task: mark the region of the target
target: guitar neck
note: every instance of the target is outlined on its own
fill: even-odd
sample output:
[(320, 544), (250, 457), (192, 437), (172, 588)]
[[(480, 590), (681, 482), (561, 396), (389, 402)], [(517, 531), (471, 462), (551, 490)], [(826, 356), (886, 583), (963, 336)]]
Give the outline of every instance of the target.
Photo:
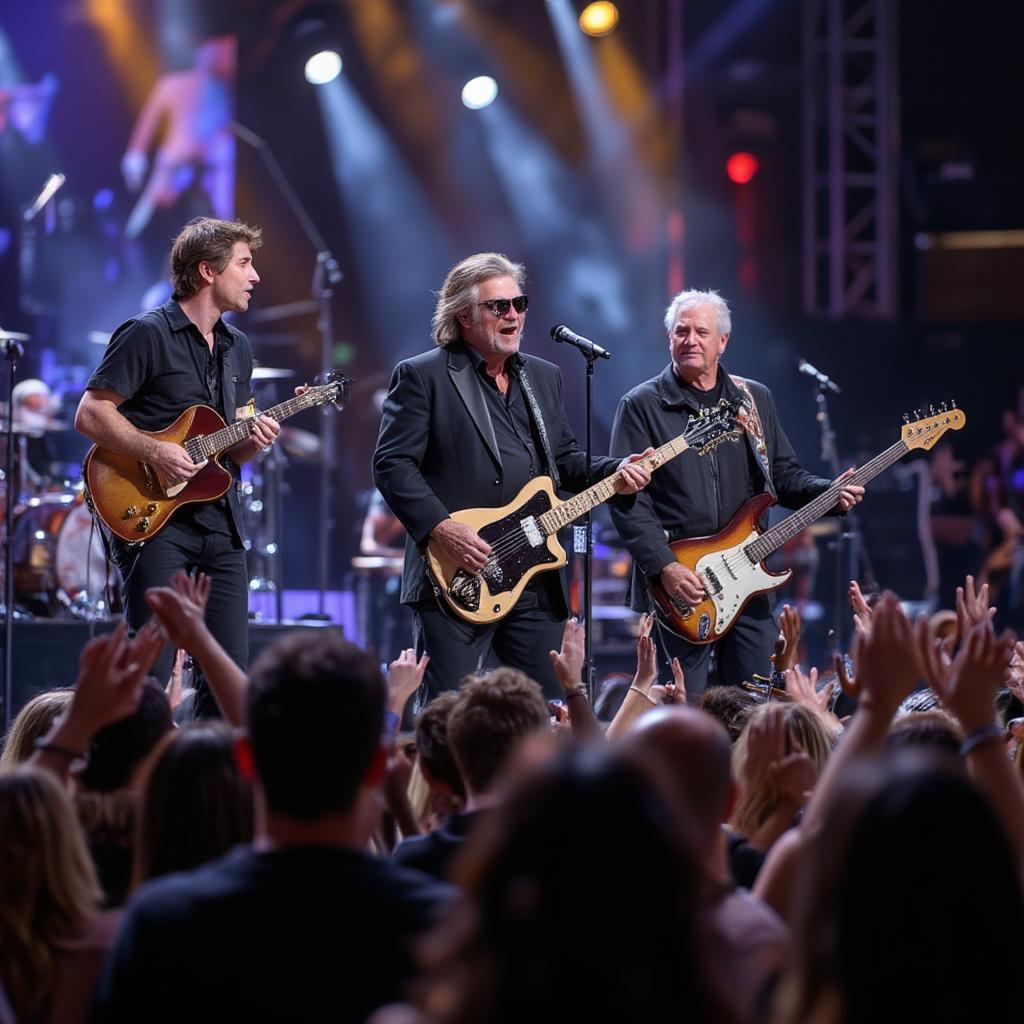
[[(210, 434), (193, 438), (185, 444), (186, 449), (197, 463), (214, 457), (250, 437), (252, 432), (253, 419), (241, 419)], [(312, 389), (300, 395), (293, 397), (262, 412), (257, 412), (255, 416), (266, 415), (280, 422), (305, 409), (321, 404), (323, 399), (319, 390)]]
[[(580, 518), (593, 508), (605, 502), (614, 495), (616, 484), (623, 473), (619, 470), (540, 516), (538, 521), (545, 536), (550, 535)], [(671, 440), (637, 463), (646, 469), (653, 471), (684, 452), (689, 446), (684, 433)]]
[(836, 505), (840, 491), (848, 485), (864, 485), (901, 458), (910, 448), (901, 440), (855, 471), (852, 476), (832, 483), (827, 489), (800, 510), (792, 514), (768, 530), (745, 548), (753, 561), (760, 562), (803, 530), (823, 516)]

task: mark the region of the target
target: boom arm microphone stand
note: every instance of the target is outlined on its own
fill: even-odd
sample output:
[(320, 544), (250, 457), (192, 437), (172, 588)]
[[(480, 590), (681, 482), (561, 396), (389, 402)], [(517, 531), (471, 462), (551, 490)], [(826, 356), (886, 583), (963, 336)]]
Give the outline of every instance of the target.
[[(315, 309), (318, 313), (317, 324), (321, 342), (321, 370), (328, 370), (332, 361), (333, 331), (331, 313), (331, 299), (335, 287), (344, 277), (335, 258), (293, 189), (265, 140), (241, 124), (233, 121), (231, 128), (233, 133), (257, 151), (279, 191), (317, 253), (312, 283), (310, 303), (296, 304), (295, 312)], [(334, 525), (332, 509), (333, 499), (332, 475), (335, 467), (335, 444), (334, 421), (326, 407), (321, 412), (321, 443), (318, 551), (318, 616), (325, 619), (325, 596), (328, 589), (329, 547), (330, 533)]]

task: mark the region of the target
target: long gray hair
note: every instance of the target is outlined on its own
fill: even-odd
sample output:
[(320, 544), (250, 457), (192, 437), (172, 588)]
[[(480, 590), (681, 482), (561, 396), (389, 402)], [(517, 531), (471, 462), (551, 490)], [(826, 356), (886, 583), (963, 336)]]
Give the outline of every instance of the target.
[(466, 258), (451, 268), (437, 297), (437, 301), (432, 321), (432, 335), (437, 345), (446, 346), (458, 340), (461, 336), (457, 316), (471, 308), (473, 319), (478, 315), (475, 305), (478, 295), (478, 285), (485, 280), (500, 276), (511, 276), (522, 291), (525, 283), (525, 269), (523, 265), (515, 263), (502, 254), (491, 252), (475, 254)]

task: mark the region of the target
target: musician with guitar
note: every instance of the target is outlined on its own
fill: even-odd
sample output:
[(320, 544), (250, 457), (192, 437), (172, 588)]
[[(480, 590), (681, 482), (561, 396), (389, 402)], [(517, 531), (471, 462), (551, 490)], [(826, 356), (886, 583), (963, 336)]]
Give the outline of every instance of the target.
[[(560, 488), (576, 492), (586, 485), (586, 457), (577, 444), (565, 414), (561, 373), (552, 363), (519, 352), (528, 300), (523, 292), (524, 269), (498, 253), (471, 255), (451, 269), (439, 294), (432, 323), (437, 348), (398, 364), (385, 402), (374, 462), (375, 483), (407, 531), (401, 601), (414, 609), (416, 650), (431, 657), (417, 703), (421, 707), (440, 691), (456, 687), (464, 676), (481, 668), (492, 651), (502, 663), (521, 669), (540, 683), (550, 698), (561, 694), (548, 654), (558, 649), (568, 610), (560, 572), (542, 572), (565, 563), (543, 543), (543, 530), (532, 513), (550, 509)], [(485, 541), (480, 529), (452, 515), (476, 505), (481, 524), (489, 511), (510, 505), (531, 482), (538, 488), (522, 514), (508, 511), (519, 534), (511, 540)], [(601, 481), (617, 473), (610, 491), (632, 495), (649, 481), (649, 469), (635, 464), (642, 456), (622, 458), (594, 457), (594, 479)], [(497, 561), (504, 554), (514, 555), (508, 564)], [(538, 551), (538, 565), (529, 558)]]
[[(649, 610), (648, 583), (692, 632), (692, 641), (661, 627), (659, 631), (668, 655), (679, 657), (685, 673), (687, 694), (701, 694), (706, 686), (712, 646), (716, 646), (721, 682), (735, 684), (768, 671), (778, 628), (769, 594), (757, 593), (747, 601), (729, 631), (718, 638), (714, 616), (703, 605), (715, 583), (714, 573), (700, 576), (678, 559), (669, 542), (718, 533), (753, 498), (764, 494), (767, 503), (759, 512), (764, 519), (769, 495), (788, 507), (799, 508), (829, 488), (830, 482), (802, 469), (778, 419), (772, 394), (762, 383), (729, 375), (720, 362), (730, 337), (731, 321), (728, 305), (717, 292), (689, 290), (676, 294), (665, 314), (671, 363), (657, 376), (633, 388), (620, 402), (612, 432), (612, 451), (620, 453), (658, 444), (678, 433), (688, 416), (723, 399), (740, 404), (748, 411), (743, 434), (699, 459), (678, 459), (656, 475), (628, 512), (611, 506), (612, 519), (635, 561), (630, 598), (634, 610)], [(850, 483), (837, 491), (837, 506), (845, 511), (861, 500), (865, 488)]]
[[(223, 460), (226, 485), (212, 490), (212, 499), (182, 505), (159, 531), (156, 525), (172, 495), (208, 470), (220, 473), (212, 458), (193, 452), (185, 445), (153, 436), (194, 406), (210, 407), (229, 424), (242, 419), (251, 407), (252, 351), (244, 334), (221, 318), (227, 312), (245, 312), (258, 277), (251, 255), (261, 244), (261, 231), (239, 223), (199, 217), (185, 226), (174, 242), (170, 256), (173, 296), (164, 305), (125, 322), (115, 333), (83, 396), (74, 421), (77, 430), (131, 469), (142, 469), (154, 500), (126, 502), (111, 519), (130, 540), (111, 534), (112, 555), (123, 577), (126, 619), (135, 631), (151, 616), (143, 595), (148, 587), (167, 585), (176, 569), (201, 570), (213, 580), (206, 616), (211, 632), (242, 669), (248, 662), (248, 588), (239, 497), (233, 483), (239, 478), (239, 466), (276, 440), (280, 427), (272, 417), (260, 416), (245, 426)], [(216, 715), (216, 706), (205, 686), (198, 687), (196, 716)], [(153, 670), (160, 680), (169, 677), (174, 651), (168, 647)], [(99, 510), (103, 496), (92, 495)]]

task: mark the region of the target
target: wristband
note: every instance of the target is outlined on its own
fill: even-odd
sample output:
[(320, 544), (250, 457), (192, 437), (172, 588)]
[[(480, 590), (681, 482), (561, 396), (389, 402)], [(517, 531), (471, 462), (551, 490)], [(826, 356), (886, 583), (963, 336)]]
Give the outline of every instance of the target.
[(657, 706), (657, 702), (646, 692), (631, 684), (628, 689), (633, 692), (637, 693), (643, 697), (651, 704)]
[(586, 691), (582, 685), (567, 689), (564, 692), (564, 696), (569, 699), (575, 696), (580, 696), (587, 697)]
[(1004, 740), (1004, 729), (996, 723), (991, 723), (972, 731), (964, 739), (959, 752), (961, 757), (966, 757), (978, 747), (992, 740)]

